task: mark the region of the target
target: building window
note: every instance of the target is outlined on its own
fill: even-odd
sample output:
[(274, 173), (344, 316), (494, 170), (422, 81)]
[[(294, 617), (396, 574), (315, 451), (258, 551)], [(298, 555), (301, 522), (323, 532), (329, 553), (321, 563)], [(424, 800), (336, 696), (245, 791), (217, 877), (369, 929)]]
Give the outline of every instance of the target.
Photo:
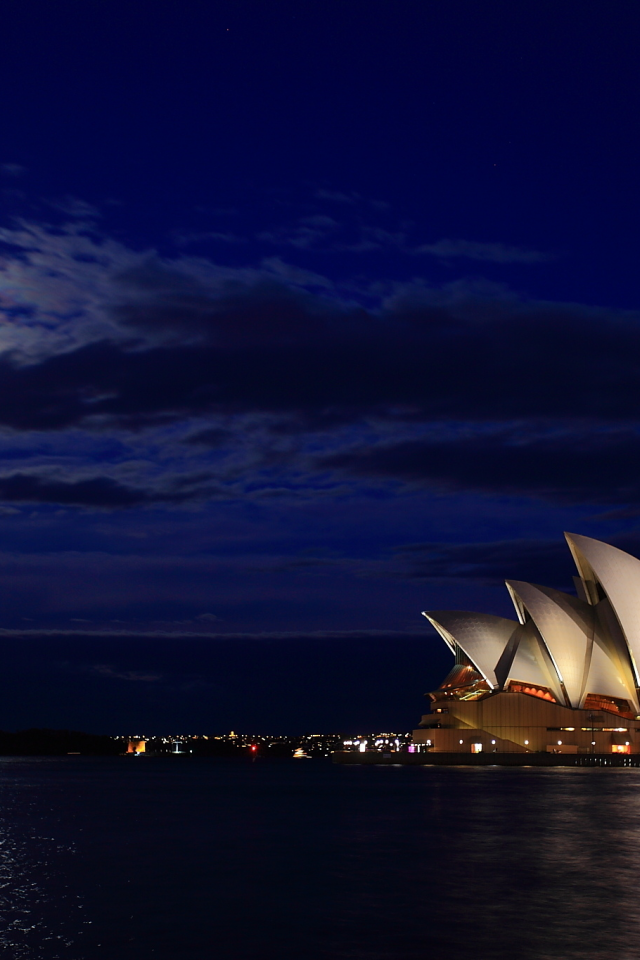
[(508, 688), (508, 692), (513, 693), (521, 693), (539, 698), (553, 703), (557, 702), (555, 697), (551, 693), (548, 688), (537, 685), (527, 684), (517, 681), (510, 681)]
[(475, 754), (482, 752), (483, 748), (483, 744), (481, 743), (472, 743), (471, 746), (471, 752)]
[(612, 753), (623, 754), (630, 754), (631, 752), (630, 744), (614, 744), (611, 749)]
[(598, 711), (605, 710), (609, 712), (613, 712), (630, 719), (635, 716), (635, 712), (631, 710), (631, 706), (627, 700), (620, 699), (597, 694), (589, 693), (586, 698), (583, 709), (587, 710)]

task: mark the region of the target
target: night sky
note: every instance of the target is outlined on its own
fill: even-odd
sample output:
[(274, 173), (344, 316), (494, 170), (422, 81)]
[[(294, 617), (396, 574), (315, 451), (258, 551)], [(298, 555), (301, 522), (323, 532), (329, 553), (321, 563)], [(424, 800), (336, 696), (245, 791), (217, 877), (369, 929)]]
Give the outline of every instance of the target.
[(0, 40), (0, 256), (0, 614), (2, 657), (0, 727), (63, 726), (114, 733), (410, 729), (424, 710), (423, 693), (440, 681), (450, 658), (420, 610), (460, 607), (513, 616), (503, 579), (524, 579), (570, 590), (573, 568), (562, 530), (587, 534), (640, 554), (639, 80), (640, 14), (637, 3), (446, 0), (186, 0), (6, 0)]

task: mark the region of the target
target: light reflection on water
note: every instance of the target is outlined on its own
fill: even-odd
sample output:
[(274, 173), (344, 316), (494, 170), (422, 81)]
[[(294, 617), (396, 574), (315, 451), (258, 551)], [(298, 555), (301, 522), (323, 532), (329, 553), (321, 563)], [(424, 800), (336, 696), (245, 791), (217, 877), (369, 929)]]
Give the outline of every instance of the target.
[(323, 762), (64, 758), (0, 762), (0, 945), (11, 958), (91, 960), (315, 960), (584, 960), (636, 960), (640, 951), (640, 769), (339, 767)]
[[(466, 943), (483, 944), (482, 957), (501, 958), (516, 955), (522, 959), (573, 958), (636, 960), (640, 951), (640, 905), (638, 895), (640, 876), (640, 770), (590, 771), (564, 768), (509, 771), (492, 768), (482, 777), (465, 779), (469, 797), (442, 816), (451, 849), (442, 873), (442, 894), (436, 898), (450, 916), (458, 914), (458, 929), (448, 941), (454, 956), (473, 956)], [(446, 785), (434, 784), (445, 803), (450, 801)], [(446, 932), (440, 930), (441, 954), (445, 955)], [(463, 776), (472, 771), (447, 771)]]
[(29, 788), (29, 776), (24, 776), (25, 769), (31, 769), (37, 760), (24, 761), (20, 758), (0, 758), (0, 948), (5, 956), (21, 960), (31, 958), (56, 958), (76, 956), (70, 949), (81, 936), (79, 912), (82, 908), (79, 896), (71, 897), (61, 870), (65, 859), (73, 853), (73, 845), (62, 841), (47, 833), (55, 828), (56, 816), (50, 817), (50, 810), (42, 806)]

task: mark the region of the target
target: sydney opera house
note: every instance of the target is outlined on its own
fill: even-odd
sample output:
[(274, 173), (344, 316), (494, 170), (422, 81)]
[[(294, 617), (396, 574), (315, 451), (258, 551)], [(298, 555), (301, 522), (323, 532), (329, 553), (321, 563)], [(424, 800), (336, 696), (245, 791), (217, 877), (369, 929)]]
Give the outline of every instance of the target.
[(565, 535), (580, 576), (574, 578), (577, 596), (526, 582), (506, 580), (518, 619), (459, 611), (433, 611), (424, 613), (455, 656), (455, 664), (438, 689), (429, 694), (432, 712), (424, 716), (413, 737), (417, 750), (449, 753), (528, 752), (619, 754), (640, 753), (640, 560), (608, 544), (583, 536)]

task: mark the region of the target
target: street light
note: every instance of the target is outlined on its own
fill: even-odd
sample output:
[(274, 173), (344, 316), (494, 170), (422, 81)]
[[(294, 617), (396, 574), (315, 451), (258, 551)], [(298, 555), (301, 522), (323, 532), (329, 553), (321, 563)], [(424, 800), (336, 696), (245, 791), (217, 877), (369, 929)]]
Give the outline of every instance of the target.
[(588, 719), (591, 723), (591, 731), (592, 735), (591, 748), (591, 754), (595, 753), (595, 749), (596, 742), (593, 738), (595, 731), (594, 727), (595, 719), (595, 714), (593, 713), (588, 714)]

